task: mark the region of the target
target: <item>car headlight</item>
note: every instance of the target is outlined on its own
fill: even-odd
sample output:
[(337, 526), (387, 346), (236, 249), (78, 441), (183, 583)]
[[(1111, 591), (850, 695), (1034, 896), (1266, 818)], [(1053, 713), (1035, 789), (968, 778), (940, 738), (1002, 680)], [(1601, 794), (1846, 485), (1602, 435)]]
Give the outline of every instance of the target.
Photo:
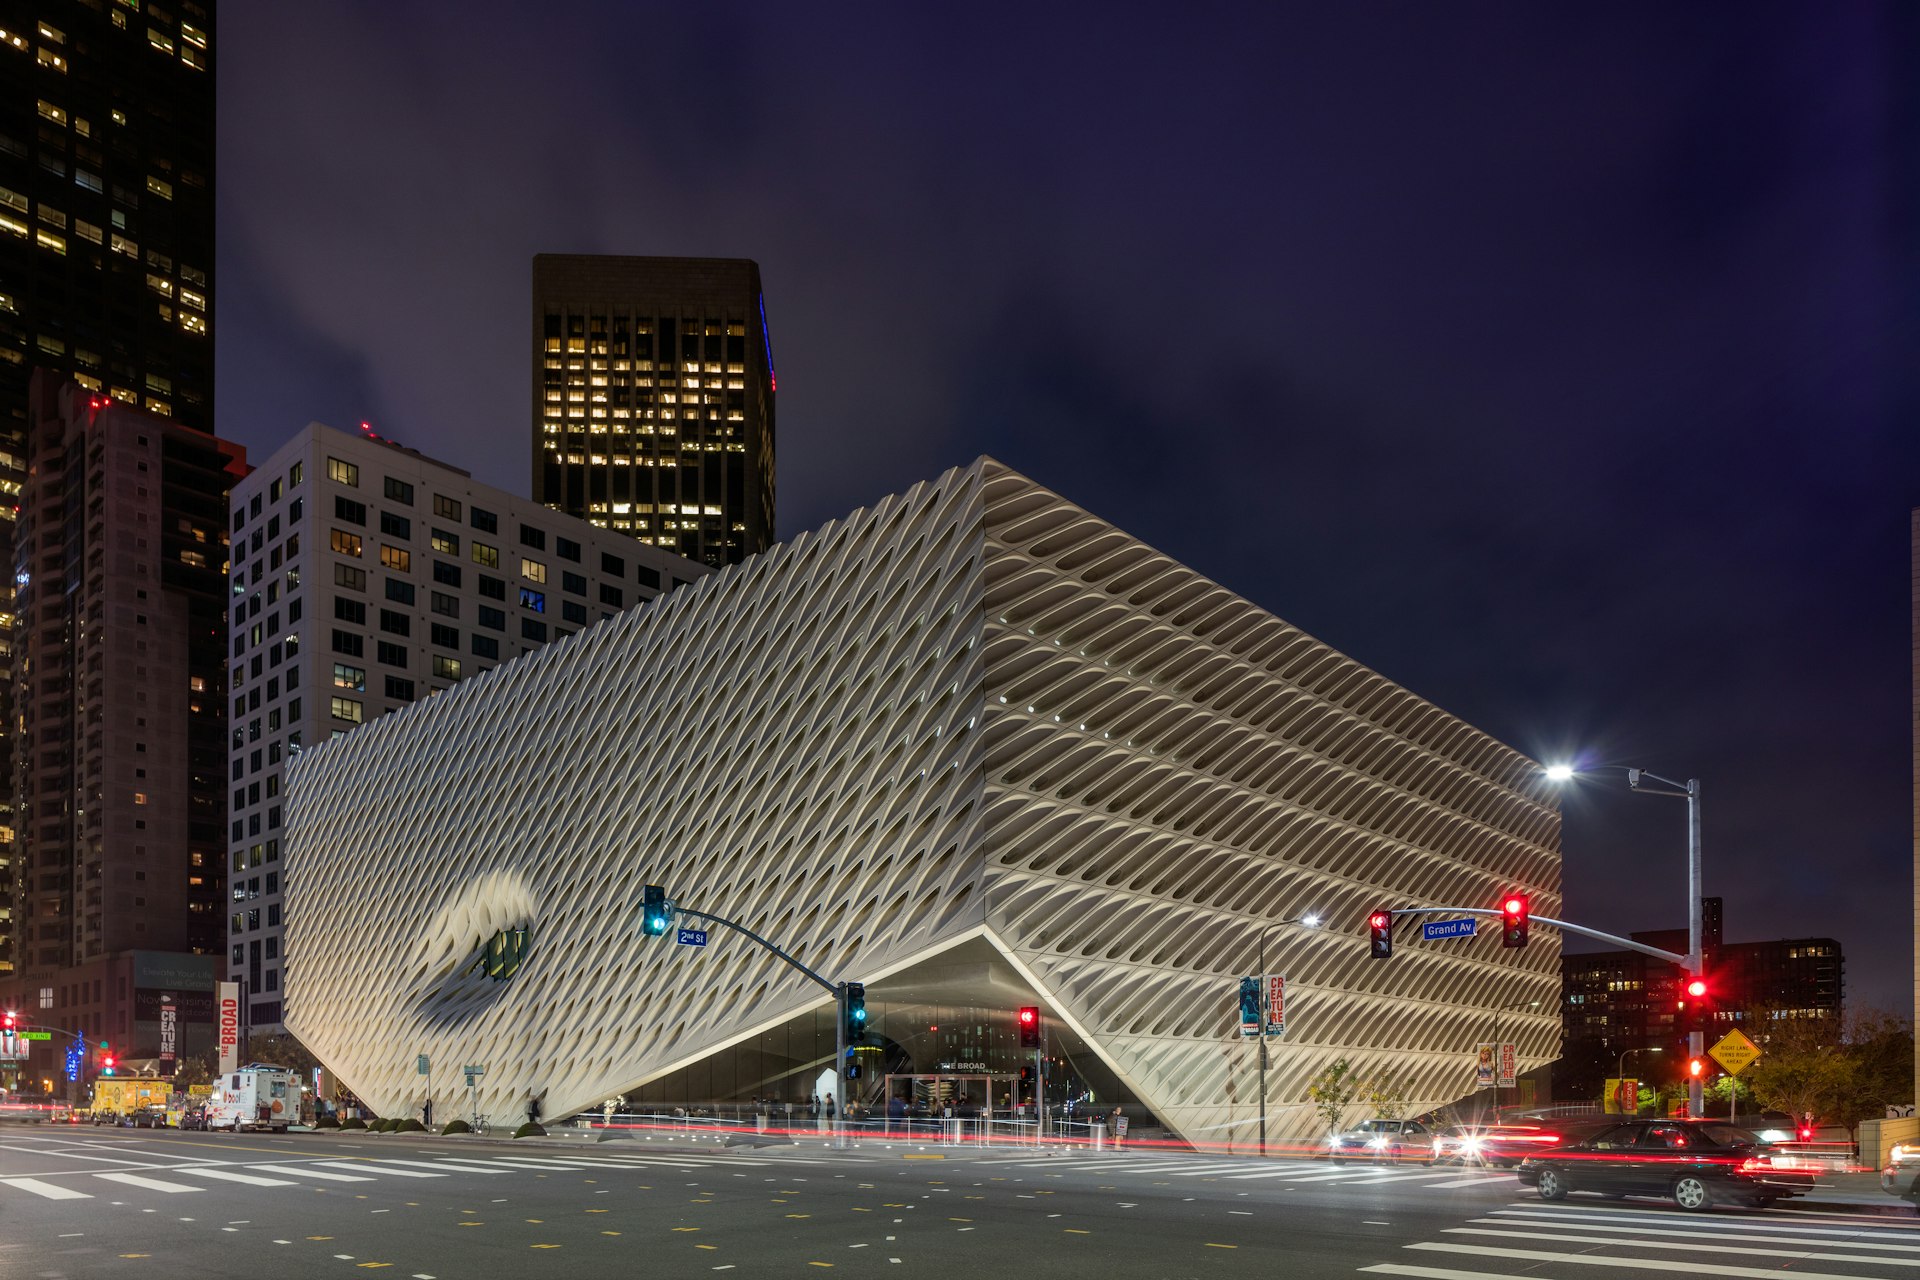
[(1381, 1148), (1388, 1144), (1385, 1136), (1376, 1136), (1371, 1141), (1369, 1145), (1377, 1148)]
[(1892, 1162), (1897, 1164), (1909, 1159), (1914, 1148), (1906, 1143), (1895, 1143), (1890, 1150), (1889, 1158)]
[(1461, 1145), (1463, 1153), (1469, 1155), (1475, 1155), (1479, 1154), (1482, 1144), (1480, 1140), (1475, 1138), (1470, 1138), (1463, 1141)]

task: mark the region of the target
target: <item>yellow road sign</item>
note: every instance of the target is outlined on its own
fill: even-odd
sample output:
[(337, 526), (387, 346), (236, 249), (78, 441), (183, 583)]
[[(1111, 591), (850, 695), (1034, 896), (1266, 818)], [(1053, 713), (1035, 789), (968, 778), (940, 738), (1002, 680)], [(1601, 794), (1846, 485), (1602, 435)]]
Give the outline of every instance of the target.
[(1731, 1031), (1707, 1051), (1730, 1075), (1737, 1075), (1761, 1056), (1761, 1050), (1738, 1029)]

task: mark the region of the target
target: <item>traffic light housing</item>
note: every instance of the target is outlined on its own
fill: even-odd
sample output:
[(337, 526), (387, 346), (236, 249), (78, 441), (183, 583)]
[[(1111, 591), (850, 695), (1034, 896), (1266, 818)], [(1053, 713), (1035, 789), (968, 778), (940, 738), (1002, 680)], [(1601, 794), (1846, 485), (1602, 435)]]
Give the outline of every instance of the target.
[(1370, 959), (1385, 959), (1390, 957), (1392, 948), (1392, 914), (1385, 910), (1378, 910), (1369, 915), (1368, 922), (1370, 933)]
[(643, 913), (642, 926), (643, 934), (648, 937), (658, 937), (666, 934), (671, 924), (672, 910), (663, 887), (656, 885), (645, 885), (643, 892)]
[(845, 986), (845, 1014), (846, 1040), (849, 1045), (858, 1044), (863, 1041), (867, 1026), (868, 1015), (865, 1004), (864, 983), (848, 982)]
[(1708, 1020), (1711, 998), (1711, 986), (1702, 974), (1687, 974), (1682, 980), (1676, 1002), (1676, 1028), (1685, 1034), (1703, 1031)]
[(1530, 917), (1530, 904), (1527, 896), (1519, 893), (1509, 893), (1501, 903), (1502, 925), (1501, 944), (1503, 948), (1518, 948), (1527, 946)]
[(10, 1009), (0, 1014), (0, 1031), (10, 1035), (16, 1031), (16, 1013)]
[(1019, 1008), (1018, 1017), (1019, 1045), (1023, 1048), (1038, 1048), (1040, 1044), (1040, 1010), (1036, 1007), (1029, 1006)]
[(116, 1058), (110, 1053), (105, 1053), (102, 1059), (102, 1075), (111, 1076), (115, 1074)]

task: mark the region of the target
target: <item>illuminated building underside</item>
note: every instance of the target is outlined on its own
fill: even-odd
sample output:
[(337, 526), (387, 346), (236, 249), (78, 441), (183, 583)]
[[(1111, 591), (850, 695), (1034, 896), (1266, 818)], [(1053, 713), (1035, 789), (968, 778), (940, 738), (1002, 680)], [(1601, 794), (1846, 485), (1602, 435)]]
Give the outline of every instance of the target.
[[(1505, 952), (1494, 935), (1422, 945), (1404, 935), (1392, 961), (1368, 960), (1363, 918), (1376, 906), (1489, 904), (1506, 889), (1526, 890), (1538, 915), (1559, 913), (1559, 816), (1526, 758), (990, 459), (982, 459), (304, 754), (289, 776), (286, 1023), (364, 1099), (385, 1115), (418, 1108), (417, 1053), (442, 1070), (482, 1062), (481, 1110), (507, 1121), (538, 1091), (548, 1116), (566, 1115), (746, 1041), (822, 1004), (826, 994), (756, 947), (720, 938), (703, 950), (639, 938), (640, 886), (657, 881), (684, 905), (736, 918), (833, 978), (863, 980), (881, 1001), (888, 978), (969, 939), (985, 939), (1137, 1098), (1178, 1133), (1218, 1139), (1257, 1103), (1254, 1049), (1238, 1037), (1237, 978), (1253, 971), (1268, 923), (1318, 910), (1330, 927), (1273, 931), (1268, 968), (1289, 977), (1288, 1025), (1267, 1077), (1273, 1135), (1303, 1137), (1318, 1130), (1305, 1089), (1330, 1062), (1403, 1079), (1415, 1110), (1470, 1092), (1476, 1042), (1517, 1039), (1523, 1071), (1555, 1055), (1558, 946), (1550, 932)], [(525, 925), (527, 955), (512, 979), (492, 982), (475, 962), (496, 930)]]

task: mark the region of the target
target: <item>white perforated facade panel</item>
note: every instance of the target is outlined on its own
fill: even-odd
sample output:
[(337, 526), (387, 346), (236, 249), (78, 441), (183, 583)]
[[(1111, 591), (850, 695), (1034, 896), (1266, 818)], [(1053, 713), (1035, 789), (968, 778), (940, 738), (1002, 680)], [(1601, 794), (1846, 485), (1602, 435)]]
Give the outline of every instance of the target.
[[(1406, 1074), (1419, 1103), (1446, 1101), (1471, 1088), (1473, 1044), (1501, 1033), (1531, 1067), (1557, 1052), (1557, 943), (1539, 930), (1527, 950), (1501, 952), (1496, 937), (1399, 948), (1393, 961), (1368, 961), (1362, 919), (1375, 906), (1480, 904), (1522, 886), (1543, 916), (1559, 908), (1558, 816), (1532, 762), (991, 460), (985, 458), (307, 753), (290, 772), (286, 1022), (370, 1104), (387, 1115), (418, 1107), (415, 1055), (487, 1064), (480, 1104), (499, 1121), (514, 1118), (531, 1090), (558, 1116), (712, 1055), (821, 1004), (826, 994), (751, 945), (687, 949), (637, 938), (640, 885), (664, 883), (687, 904), (737, 918), (828, 974), (874, 984), (964, 940), (986, 938), (1144, 1103), (1179, 1131), (1201, 1137), (1247, 1119), (1254, 1094), (1252, 1047), (1237, 1039), (1237, 977), (1253, 972), (1265, 923), (1317, 909), (1330, 928), (1274, 931), (1268, 969), (1287, 972), (1294, 995), (1268, 1083), (1274, 1134), (1304, 1136), (1318, 1127), (1303, 1103), (1306, 1080), (1332, 1059)], [(530, 926), (527, 962), (504, 984), (467, 970), (495, 928)]]

